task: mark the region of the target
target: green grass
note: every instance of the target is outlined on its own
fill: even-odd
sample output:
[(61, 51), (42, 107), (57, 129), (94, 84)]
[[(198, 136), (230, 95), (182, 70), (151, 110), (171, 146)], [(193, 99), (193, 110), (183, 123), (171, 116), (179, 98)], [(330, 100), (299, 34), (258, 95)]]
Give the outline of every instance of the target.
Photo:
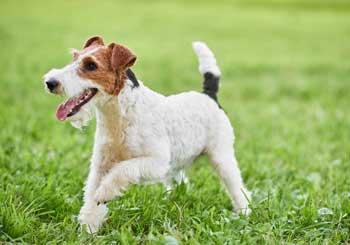
[[(274, 244), (289, 243), (350, 243), (350, 221), (350, 98), (349, 68), (350, 46), (350, 2), (337, 0), (283, 1), (171, 1), (19, 1), (1, 0), (0, 5), (0, 143), (0, 242), (57, 243), (65, 241), (69, 243), (112, 242), (125, 243), (170, 243), (176, 241), (194, 244), (218, 243)], [(94, 123), (81, 133), (66, 123), (59, 123), (54, 116), (55, 108), (61, 99), (46, 94), (43, 89), (42, 75), (53, 67), (61, 67), (72, 59), (66, 50), (71, 47), (79, 48), (88, 37), (99, 33), (109, 42), (116, 41), (127, 44), (140, 57), (133, 71), (151, 88), (167, 95), (188, 90), (201, 90), (201, 78), (197, 70), (197, 61), (191, 49), (191, 40), (205, 40), (215, 52), (223, 73), (220, 100), (235, 127), (237, 155), (246, 185), (253, 193), (253, 213), (249, 218), (232, 216), (230, 201), (206, 158), (201, 158), (187, 171), (191, 181), (190, 187), (179, 186), (172, 192), (168, 192), (160, 185), (132, 187), (122, 198), (109, 204), (111, 211), (105, 224), (98, 235), (93, 236), (80, 232), (76, 216), (82, 203), (82, 188), (87, 175), (93, 139)], [(321, 208), (332, 209), (332, 214), (319, 214)]]

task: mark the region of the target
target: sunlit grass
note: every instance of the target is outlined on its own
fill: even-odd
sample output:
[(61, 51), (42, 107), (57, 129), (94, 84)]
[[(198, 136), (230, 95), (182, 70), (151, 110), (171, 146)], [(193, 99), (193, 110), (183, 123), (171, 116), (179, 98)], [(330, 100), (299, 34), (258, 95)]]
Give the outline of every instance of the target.
[[(57, 242), (88, 243), (92, 242), (147, 243), (179, 242), (196, 244), (215, 243), (267, 243), (271, 244), (292, 243), (349, 243), (350, 179), (349, 155), (350, 151), (350, 116), (349, 109), (350, 5), (345, 1), (265, 1), (135, 1), (131, 2), (101, 1), (1, 1), (0, 6), (0, 143), (0, 241), (38, 243)], [(190, 178), (190, 186), (179, 185), (173, 192), (168, 192), (160, 185), (132, 187), (123, 197), (109, 204), (111, 211), (106, 222), (96, 237), (80, 232), (77, 217), (82, 201), (82, 188), (87, 175), (93, 140), (94, 122), (81, 133), (66, 123), (58, 122), (54, 116), (55, 108), (62, 99), (45, 94), (41, 76), (53, 67), (60, 67), (71, 61), (68, 48), (79, 48), (88, 37), (97, 34), (104, 36), (107, 42), (117, 41), (128, 45), (139, 57), (134, 72), (149, 87), (166, 95), (188, 90), (201, 90), (201, 78), (197, 70), (197, 61), (191, 49), (192, 40), (204, 40), (214, 50), (223, 74), (219, 100), (235, 127), (236, 139), (236, 152), (247, 187), (253, 192), (253, 214), (248, 218), (232, 215), (230, 201), (207, 159), (203, 156), (187, 171)]]

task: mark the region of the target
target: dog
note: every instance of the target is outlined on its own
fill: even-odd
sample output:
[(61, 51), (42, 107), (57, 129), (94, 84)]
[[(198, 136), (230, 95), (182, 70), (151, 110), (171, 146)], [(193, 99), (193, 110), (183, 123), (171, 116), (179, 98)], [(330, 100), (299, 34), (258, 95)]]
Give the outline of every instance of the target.
[(61, 69), (53, 69), (44, 76), (45, 87), (50, 93), (68, 96), (67, 100), (59, 106), (56, 112), (57, 119), (61, 121), (68, 120), (75, 127), (80, 128), (86, 125), (95, 115), (96, 119), (96, 130), (89, 175), (84, 190), (84, 203), (79, 214), (79, 222), (91, 233), (96, 233), (101, 226), (108, 211), (107, 202), (121, 195), (132, 184), (161, 182), (169, 185), (174, 179), (178, 182), (186, 180), (183, 169), (203, 153), (208, 155), (214, 168), (226, 186), (236, 210), (244, 214), (249, 215), (250, 193), (244, 186), (233, 147), (234, 139), (234, 132), (228, 117), (218, 103), (217, 95), (221, 73), (211, 50), (203, 42), (193, 42), (193, 48), (199, 59), (199, 71), (204, 78), (203, 93), (191, 91), (169, 96), (164, 96), (150, 89), (137, 79), (131, 69), (137, 58), (133, 52), (125, 46), (114, 42), (106, 46), (101, 36), (95, 36), (88, 39), (81, 50), (72, 50), (73, 61)]

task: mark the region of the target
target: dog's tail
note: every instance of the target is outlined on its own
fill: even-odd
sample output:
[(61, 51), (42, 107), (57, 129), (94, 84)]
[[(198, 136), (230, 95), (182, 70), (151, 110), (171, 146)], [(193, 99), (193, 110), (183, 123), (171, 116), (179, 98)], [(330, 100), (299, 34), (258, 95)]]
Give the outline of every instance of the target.
[(203, 92), (213, 99), (217, 102), (217, 95), (219, 87), (219, 83), (221, 74), (220, 70), (216, 63), (216, 60), (213, 53), (208, 47), (205, 43), (196, 41), (192, 43), (193, 48), (198, 57), (199, 61), (199, 70), (201, 74), (202, 74), (204, 78), (203, 87)]

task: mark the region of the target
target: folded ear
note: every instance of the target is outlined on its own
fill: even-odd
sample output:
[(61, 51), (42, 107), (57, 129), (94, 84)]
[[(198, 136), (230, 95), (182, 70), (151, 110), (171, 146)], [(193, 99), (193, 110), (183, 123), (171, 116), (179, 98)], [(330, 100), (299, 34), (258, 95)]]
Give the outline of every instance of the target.
[(102, 37), (98, 36), (94, 36), (90, 38), (85, 42), (85, 43), (83, 47), (84, 49), (90, 46), (95, 45), (102, 45), (102, 46), (104, 45), (104, 41), (103, 41)]
[(120, 44), (115, 43), (111, 43), (108, 47), (112, 50), (111, 59), (111, 66), (113, 70), (118, 71), (124, 70), (134, 65), (135, 62), (137, 58), (128, 48)]

